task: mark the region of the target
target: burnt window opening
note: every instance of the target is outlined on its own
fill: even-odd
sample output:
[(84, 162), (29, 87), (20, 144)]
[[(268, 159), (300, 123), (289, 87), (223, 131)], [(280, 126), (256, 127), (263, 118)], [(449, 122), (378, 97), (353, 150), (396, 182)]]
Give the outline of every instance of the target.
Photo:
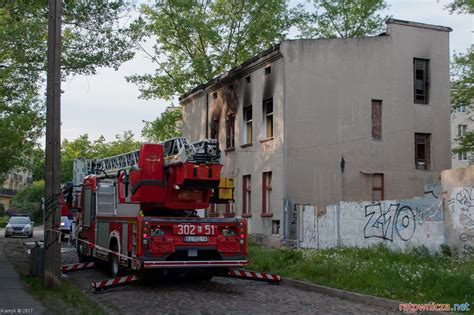
[(231, 149), (235, 147), (235, 114), (231, 114), (227, 115), (226, 120), (226, 147), (227, 149)]
[(458, 137), (461, 137), (466, 135), (467, 131), (467, 125), (461, 124), (459, 125), (458, 126)]
[(246, 83), (250, 83), (251, 81), (251, 76), (247, 76), (246, 78), (245, 76)]
[(265, 128), (266, 138), (272, 138), (273, 136), (273, 101), (274, 100), (270, 99), (263, 102), (263, 110), (265, 122)]
[(251, 175), (243, 175), (242, 178), (243, 187), (242, 192), (242, 214), (250, 214), (251, 212)]
[(271, 205), (272, 185), (272, 172), (263, 172), (262, 175), (262, 213), (270, 213), (271, 211)]
[(219, 143), (219, 121), (218, 119), (214, 119), (211, 124), (211, 139), (216, 139)]
[(245, 108), (244, 108), (243, 112), (244, 116), (244, 124), (245, 122), (244, 131), (244, 135), (243, 139), (245, 140), (245, 144), (251, 144), (252, 142), (252, 120), (253, 122), (252, 115), (252, 107), (250, 106)]
[(372, 175), (372, 201), (377, 201), (384, 200), (384, 174), (382, 173), (375, 173), (373, 174)]
[(414, 58), (414, 103), (419, 104), (428, 104), (429, 100), (429, 86), (430, 82), (429, 77), (429, 60), (423, 59)]
[(381, 140), (382, 138), (382, 101), (380, 100), (372, 100), (371, 114), (372, 130), (372, 138), (376, 140)]
[(272, 234), (280, 234), (280, 220), (272, 220)]
[(217, 92), (214, 92), (212, 95), (213, 99), (217, 99)]
[(229, 90), (232, 91), (234, 87), (233, 88), (233, 84), (230, 84), (228, 87)]
[(430, 170), (431, 165), (430, 164), (430, 134), (424, 133), (415, 133), (415, 163), (416, 169), (423, 170)]
[(265, 69), (265, 75), (267, 75), (271, 74), (272, 70), (271, 66), (267, 66)]

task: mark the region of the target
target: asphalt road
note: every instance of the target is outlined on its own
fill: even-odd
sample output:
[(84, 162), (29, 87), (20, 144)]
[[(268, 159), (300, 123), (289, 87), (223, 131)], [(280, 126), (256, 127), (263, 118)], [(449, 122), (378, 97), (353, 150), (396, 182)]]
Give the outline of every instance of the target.
[[(271, 285), (266, 283), (235, 279), (215, 277), (210, 281), (170, 281), (144, 284), (138, 283), (128, 285), (107, 290), (99, 294), (95, 294), (90, 283), (110, 278), (104, 269), (97, 269), (80, 271), (67, 274), (68, 278), (94, 300), (104, 307), (107, 312), (111, 314), (258, 314), (397, 314), (383, 308), (362, 304), (315, 292), (304, 291), (287, 285), (283, 282), (279, 285)], [(76, 263), (77, 259), (74, 247), (66, 242), (62, 242), (62, 259), (64, 263)], [(15, 241), (34, 241), (42, 238), (41, 228), (35, 228), (33, 239), (22, 238), (8, 239), (8, 242)], [(4, 231), (0, 228), (0, 248), (5, 243)]]

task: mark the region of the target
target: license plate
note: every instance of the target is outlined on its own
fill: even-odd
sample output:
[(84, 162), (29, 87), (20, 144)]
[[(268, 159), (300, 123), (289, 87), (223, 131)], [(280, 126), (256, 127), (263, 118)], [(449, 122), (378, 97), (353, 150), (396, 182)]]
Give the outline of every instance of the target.
[(189, 236), (184, 236), (184, 242), (206, 242), (208, 241), (208, 237), (206, 236), (191, 236), (187, 235)]
[(217, 225), (207, 224), (179, 224), (173, 226), (173, 233), (176, 235), (216, 235), (218, 230)]

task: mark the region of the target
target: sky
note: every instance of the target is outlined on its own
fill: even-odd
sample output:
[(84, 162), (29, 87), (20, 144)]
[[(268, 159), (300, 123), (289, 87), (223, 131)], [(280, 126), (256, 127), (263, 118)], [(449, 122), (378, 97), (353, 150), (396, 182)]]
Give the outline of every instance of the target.
[[(125, 77), (134, 74), (152, 73), (154, 69), (152, 62), (142, 53), (137, 53), (134, 59), (125, 63), (117, 70), (103, 68), (98, 70), (95, 76), (76, 76), (62, 83), (61, 116), (61, 139), (73, 140), (86, 132), (91, 140), (97, 139), (100, 135), (104, 135), (107, 140), (113, 140), (115, 135), (130, 129), (141, 141), (141, 131), (143, 127), (143, 120), (152, 121), (163, 112), (171, 103), (160, 99), (150, 100), (139, 99), (139, 92), (136, 85), (126, 82)], [(387, 0), (389, 7), (385, 12), (393, 18), (452, 27), (453, 31), (450, 34), (450, 47), (451, 55), (455, 52), (464, 52), (473, 44), (473, 34), (474, 16), (451, 14), (443, 8), (449, 1), (439, 0)], [(178, 105), (176, 100), (173, 105)]]

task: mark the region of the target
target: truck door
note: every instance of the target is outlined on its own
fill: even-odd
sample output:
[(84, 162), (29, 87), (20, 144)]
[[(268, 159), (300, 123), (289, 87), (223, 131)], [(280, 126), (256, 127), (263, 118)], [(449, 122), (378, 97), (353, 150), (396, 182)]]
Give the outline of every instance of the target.
[(91, 226), (91, 222), (94, 218), (95, 212), (95, 194), (92, 193), (91, 187), (85, 187), (83, 193), (83, 227), (88, 228), (92, 227)]

